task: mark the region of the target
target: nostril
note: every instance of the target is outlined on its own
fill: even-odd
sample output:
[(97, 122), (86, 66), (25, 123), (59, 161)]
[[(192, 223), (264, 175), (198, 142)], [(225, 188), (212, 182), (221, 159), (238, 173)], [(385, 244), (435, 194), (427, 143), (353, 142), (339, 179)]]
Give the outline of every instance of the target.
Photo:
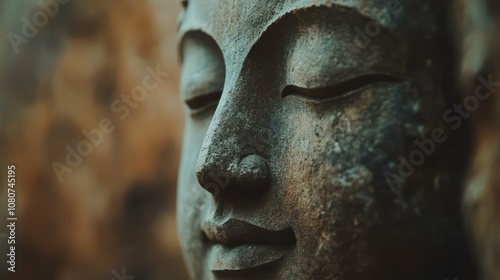
[(253, 154), (245, 157), (239, 161), (236, 168), (231, 170), (231, 172), (219, 165), (213, 162), (210, 164), (199, 164), (196, 168), (196, 176), (198, 181), (201, 186), (215, 197), (222, 191), (227, 188), (233, 188), (232, 192), (239, 188), (243, 188), (248, 191), (253, 190), (263, 189), (269, 185), (270, 177), (270, 173), (267, 160), (260, 156), (255, 154)]
[(265, 187), (269, 182), (270, 177), (269, 174), (269, 169), (267, 161), (262, 157), (258, 155), (252, 154), (247, 156), (240, 161), (238, 168), (238, 182), (241, 186), (252, 189), (261, 188)]

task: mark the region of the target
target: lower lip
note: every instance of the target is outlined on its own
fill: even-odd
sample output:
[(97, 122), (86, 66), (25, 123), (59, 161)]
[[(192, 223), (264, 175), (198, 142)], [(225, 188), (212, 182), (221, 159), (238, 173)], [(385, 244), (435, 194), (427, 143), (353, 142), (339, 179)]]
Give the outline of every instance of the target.
[(233, 272), (243, 270), (253, 269), (262, 266), (278, 261), (284, 257), (290, 249), (289, 247), (266, 246), (262, 245), (242, 245), (230, 248), (220, 244), (217, 244), (212, 247), (209, 257), (210, 270), (214, 272)]

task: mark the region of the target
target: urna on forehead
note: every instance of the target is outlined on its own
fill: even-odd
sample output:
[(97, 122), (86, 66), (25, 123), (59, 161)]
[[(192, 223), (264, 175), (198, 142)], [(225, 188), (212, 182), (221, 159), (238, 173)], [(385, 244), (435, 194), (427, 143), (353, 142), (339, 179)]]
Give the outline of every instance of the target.
[[(179, 38), (181, 43), (184, 35), (190, 31), (201, 31), (213, 39), (221, 49), (225, 59), (237, 64), (237, 61), (231, 61), (237, 57), (242, 59), (268, 28), (280, 20), (288, 14), (300, 11), (307, 16), (307, 11), (313, 7), (323, 6), (327, 9), (332, 10), (332, 16), (338, 15), (347, 9), (354, 9), (362, 15), (374, 20), (383, 27), (394, 30), (396, 34), (407, 32), (406, 26), (411, 24), (415, 25), (415, 18), (422, 20), (424, 27), (433, 25), (435, 17), (435, 9), (429, 5), (434, 5), (432, 1), (422, 0), (415, 1), (403, 0), (185, 0), (184, 2), (186, 9), (182, 16), (179, 31)], [(346, 19), (346, 25), (350, 20)], [(404, 38), (406, 34), (400, 34)], [(335, 13), (336, 9), (340, 13)], [(312, 12), (311, 17), (315, 16)]]

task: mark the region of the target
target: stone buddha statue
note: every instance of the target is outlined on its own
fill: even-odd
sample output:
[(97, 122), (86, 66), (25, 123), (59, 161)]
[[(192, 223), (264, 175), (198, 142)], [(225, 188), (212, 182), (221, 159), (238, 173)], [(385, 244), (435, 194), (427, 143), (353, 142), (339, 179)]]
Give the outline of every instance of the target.
[(191, 0), (183, 2), (185, 9), (180, 18), (178, 45), (182, 63), (181, 96), (186, 105), (186, 122), (178, 191), (178, 213), (179, 233), (186, 263), (193, 279), (461, 279), (475, 279), (475, 270), (469, 256), (460, 211), (460, 202), (468, 150), (467, 121), (462, 117), (463, 108), (452, 105), (461, 103), (453, 82), (456, 57), (449, 34), (449, 1), (421, 0)]

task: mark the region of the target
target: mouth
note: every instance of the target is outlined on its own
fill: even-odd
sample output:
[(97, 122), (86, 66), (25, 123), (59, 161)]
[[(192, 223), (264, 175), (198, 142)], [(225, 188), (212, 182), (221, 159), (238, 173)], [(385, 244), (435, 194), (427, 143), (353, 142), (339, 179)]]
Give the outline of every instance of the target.
[(215, 273), (226, 273), (256, 269), (277, 262), (287, 255), (296, 244), (296, 239), (293, 231), (290, 227), (276, 230), (272, 230), (243, 221), (235, 219), (230, 219), (219, 225), (210, 221), (205, 222), (203, 226), (203, 234), (207, 241), (212, 246), (209, 255), (209, 269)]

